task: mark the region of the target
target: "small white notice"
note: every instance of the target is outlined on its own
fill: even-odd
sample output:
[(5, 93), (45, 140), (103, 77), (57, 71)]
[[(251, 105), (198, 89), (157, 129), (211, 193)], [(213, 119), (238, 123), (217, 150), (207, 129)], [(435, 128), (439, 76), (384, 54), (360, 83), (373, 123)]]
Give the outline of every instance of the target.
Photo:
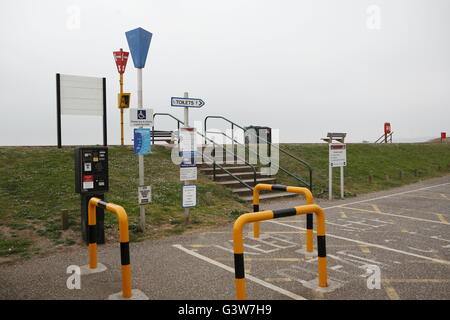
[(194, 164), (194, 166), (184, 166), (186, 167), (181, 166), (180, 169), (180, 181), (184, 181), (197, 180), (197, 168)]
[(138, 188), (138, 193), (139, 205), (142, 205), (151, 203), (151, 186), (142, 186)]
[(130, 118), (130, 126), (135, 127), (146, 127), (153, 126), (153, 109), (142, 109), (133, 108), (129, 109), (130, 113), (129, 112)]
[(194, 128), (180, 128), (179, 132), (180, 138), (179, 147), (179, 151), (182, 153), (190, 153), (195, 151), (195, 139), (196, 129)]
[(333, 143), (329, 144), (329, 165), (332, 167), (342, 167), (346, 166), (346, 144), (336, 143)]
[(196, 185), (184, 185), (182, 191), (182, 207), (184, 208), (188, 208), (195, 207), (196, 205)]

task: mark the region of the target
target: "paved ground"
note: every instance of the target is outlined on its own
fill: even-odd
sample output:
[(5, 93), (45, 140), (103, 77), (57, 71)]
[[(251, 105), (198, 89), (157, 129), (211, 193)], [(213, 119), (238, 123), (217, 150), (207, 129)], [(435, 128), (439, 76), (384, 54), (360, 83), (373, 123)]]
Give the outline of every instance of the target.
[[(245, 248), (245, 264), (247, 275), (247, 297), (251, 299), (450, 299), (450, 175), (397, 189), (345, 200), (318, 202), (326, 211), (328, 273), (331, 286), (325, 293), (316, 287), (317, 265), (316, 257), (308, 257), (301, 253), (305, 238), (305, 216), (289, 217), (261, 223), (262, 237), (253, 240), (250, 225), (246, 231)], [(231, 225), (205, 232), (131, 244), (131, 255), (133, 287), (141, 290), (151, 299), (234, 299), (235, 295), (231, 229)], [(99, 260), (109, 268), (105, 272), (81, 277), (81, 290), (68, 290), (66, 284), (67, 277), (66, 268), (70, 265), (83, 265), (87, 263), (87, 248), (36, 259), (0, 266), (0, 299), (103, 299), (121, 290), (119, 247), (117, 243), (99, 247)], [(261, 204), (261, 209), (276, 209), (304, 204), (301, 197), (293, 199)], [(368, 289), (367, 282), (369, 275), (368, 268), (377, 268), (381, 271), (381, 289)]]

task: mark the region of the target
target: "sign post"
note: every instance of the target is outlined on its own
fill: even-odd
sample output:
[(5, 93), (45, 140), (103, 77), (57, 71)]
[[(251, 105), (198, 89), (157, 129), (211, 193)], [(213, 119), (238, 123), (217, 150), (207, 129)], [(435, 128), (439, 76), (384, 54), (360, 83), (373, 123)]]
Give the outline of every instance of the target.
[[(142, 70), (145, 66), (147, 56), (152, 37), (152, 33), (149, 32), (141, 28), (137, 28), (129, 31), (125, 33), (130, 50), (135, 68), (137, 68), (137, 83), (138, 105), (138, 109), (143, 109), (142, 79)], [(138, 155), (139, 167), (139, 187), (144, 187), (144, 157), (143, 153)], [(140, 210), (140, 230), (143, 231), (145, 230), (145, 208), (144, 204), (139, 204)]]
[(332, 187), (332, 167), (340, 167), (340, 183), (341, 199), (345, 198), (344, 197), (344, 166), (346, 166), (347, 159), (346, 158), (346, 144), (340, 143), (330, 143), (329, 146), (329, 200), (333, 200)]
[(120, 83), (120, 90), (118, 102), (118, 106), (120, 110), (120, 117), (121, 139), (121, 146), (125, 145), (124, 144), (124, 138), (123, 117), (123, 109), (129, 107), (129, 102), (130, 94), (124, 94), (123, 89), (123, 77), (128, 59), (129, 53), (123, 51), (122, 47), (119, 51), (113, 52), (113, 54), (120, 77), (119, 81)]
[(180, 180), (184, 182), (182, 197), (182, 206), (185, 210), (185, 224), (189, 223), (190, 216), (190, 212), (189, 208), (196, 205), (196, 200), (195, 196), (196, 190), (196, 186), (190, 184), (190, 180), (197, 180), (197, 169), (195, 161), (196, 146), (195, 143), (195, 129), (189, 127), (189, 108), (200, 108), (206, 104), (202, 99), (190, 98), (188, 92), (185, 92), (183, 98), (179, 97), (171, 97), (171, 107), (184, 107), (184, 127), (179, 129), (180, 139), (179, 148), (181, 160), (180, 169)]

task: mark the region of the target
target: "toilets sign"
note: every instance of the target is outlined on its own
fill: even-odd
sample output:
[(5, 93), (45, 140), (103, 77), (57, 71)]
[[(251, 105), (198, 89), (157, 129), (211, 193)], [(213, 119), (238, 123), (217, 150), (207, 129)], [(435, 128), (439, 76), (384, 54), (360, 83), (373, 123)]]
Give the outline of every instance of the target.
[(175, 97), (171, 97), (171, 106), (174, 107), (185, 107), (200, 108), (205, 105), (205, 103), (202, 99), (194, 98), (187, 98)]

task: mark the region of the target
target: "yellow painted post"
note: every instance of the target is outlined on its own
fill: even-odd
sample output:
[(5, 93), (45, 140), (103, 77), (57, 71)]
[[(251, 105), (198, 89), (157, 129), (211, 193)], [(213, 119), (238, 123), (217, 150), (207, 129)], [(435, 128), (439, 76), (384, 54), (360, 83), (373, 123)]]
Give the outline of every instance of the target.
[(110, 203), (106, 204), (106, 209), (116, 214), (118, 218), (119, 224), (120, 241), (121, 259), (122, 285), (122, 292), (123, 298), (131, 298), (132, 294), (131, 274), (131, 270), (129, 248), (129, 240), (128, 219), (127, 215), (123, 207)]
[(91, 198), (88, 205), (88, 242), (89, 242), (88, 246), (89, 254), (89, 269), (97, 269), (97, 242), (96, 235), (97, 237), (96, 223), (96, 206), (98, 198)]
[(103, 208), (116, 214), (118, 218), (119, 226), (120, 240), (121, 262), (122, 286), (122, 294), (123, 298), (131, 298), (132, 294), (131, 267), (130, 263), (129, 242), (128, 217), (123, 207), (112, 203), (107, 203), (95, 197), (90, 199), (88, 206), (89, 245), (89, 264), (91, 269), (97, 268), (96, 243), (96, 207), (98, 206)]
[[(121, 146), (125, 145), (124, 144), (124, 131), (123, 114), (123, 108), (120, 108), (120, 117), (121, 135)], [(123, 94), (123, 75), (124, 74), (120, 73), (120, 94)], [(123, 49), (119, 49), (122, 51), (123, 51)]]

